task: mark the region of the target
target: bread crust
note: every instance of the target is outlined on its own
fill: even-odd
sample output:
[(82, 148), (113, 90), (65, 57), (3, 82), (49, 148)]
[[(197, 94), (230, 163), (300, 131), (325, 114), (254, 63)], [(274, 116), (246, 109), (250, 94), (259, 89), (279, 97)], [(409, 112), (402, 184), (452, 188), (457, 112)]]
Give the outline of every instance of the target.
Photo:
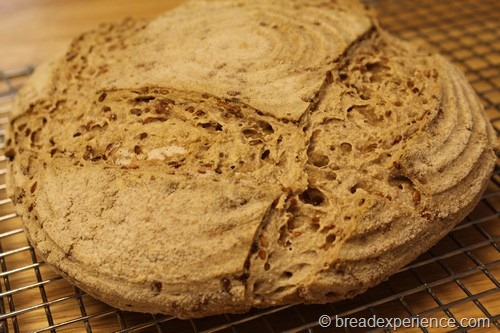
[(64, 54), (42, 66), (19, 94), (11, 118), (6, 153), (9, 159), (7, 181), (9, 194), (23, 220), (27, 237), (43, 258), (62, 276), (98, 299), (123, 310), (170, 314), (184, 319), (285, 304), (329, 302), (351, 297), (382, 281), (436, 243), (477, 205), (494, 167), (496, 136), (478, 99), (462, 74), (441, 56), (427, 53), (384, 32), (364, 6), (352, 1), (217, 1), (190, 1), (150, 22), (128, 20), (104, 25), (75, 39)]

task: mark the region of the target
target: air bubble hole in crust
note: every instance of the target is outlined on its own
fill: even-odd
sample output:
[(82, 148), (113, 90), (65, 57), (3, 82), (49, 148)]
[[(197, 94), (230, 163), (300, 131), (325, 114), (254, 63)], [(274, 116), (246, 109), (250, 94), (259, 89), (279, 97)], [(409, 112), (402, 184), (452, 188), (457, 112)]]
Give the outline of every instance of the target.
[(342, 142), (340, 145), (340, 149), (343, 151), (341, 152), (348, 153), (352, 151), (352, 146), (351, 144), (346, 142)]
[(208, 122), (204, 123), (200, 123), (197, 125), (205, 129), (210, 129), (216, 131), (221, 131), (223, 130), (223, 126), (220, 123), (216, 122)]
[(245, 137), (245, 138), (250, 139), (257, 139), (262, 137), (261, 133), (260, 133), (256, 130), (251, 128), (247, 128), (243, 130), (242, 133)]
[(299, 195), (299, 199), (303, 202), (314, 206), (319, 206), (323, 204), (325, 200), (324, 194), (319, 190), (315, 188), (310, 187), (307, 189)]
[(336, 180), (337, 178), (337, 174), (334, 172), (327, 172), (325, 176), (327, 178), (325, 179), (332, 180)]
[(338, 293), (331, 291), (333, 292), (329, 292), (325, 294), (325, 297), (328, 298), (333, 298), (339, 296)]
[(401, 175), (397, 175), (395, 176), (391, 176), (389, 179), (389, 183), (393, 186), (397, 187), (401, 190), (405, 189), (406, 188), (414, 188), (414, 184), (413, 181), (405, 176)]
[(310, 157), (310, 160), (313, 165), (317, 167), (321, 167), (326, 166), (329, 164), (329, 157), (326, 155), (321, 154), (317, 153), (312, 153)]
[(326, 237), (326, 241), (327, 243), (331, 243), (335, 242), (336, 238), (336, 235), (335, 234), (331, 234)]
[(266, 149), (261, 155), (261, 160), (264, 160), (268, 158), (270, 154), (270, 150)]
[(272, 125), (265, 121), (258, 121), (258, 125), (265, 134), (273, 134), (274, 132), (274, 127), (273, 129)]
[(286, 287), (291, 287), (289, 286), (281, 286), (277, 288), (276, 288), (273, 293), (282, 293), (288, 288)]
[(140, 96), (135, 98), (134, 97), (134, 101), (138, 103), (143, 103), (141, 102), (149, 103), (151, 101), (156, 99), (156, 97), (152, 96)]
[(354, 194), (356, 191), (358, 187), (358, 185), (355, 185), (351, 187), (350, 192), (352, 194)]

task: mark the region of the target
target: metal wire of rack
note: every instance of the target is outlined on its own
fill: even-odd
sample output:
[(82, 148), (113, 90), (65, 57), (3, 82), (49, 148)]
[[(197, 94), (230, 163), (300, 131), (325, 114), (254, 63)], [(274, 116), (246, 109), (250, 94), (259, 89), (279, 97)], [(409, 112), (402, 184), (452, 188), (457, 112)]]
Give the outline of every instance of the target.
[[(94, 299), (58, 276), (37, 256), (25, 237), (22, 225), (6, 195), (5, 174), (5, 156), (0, 151), (0, 333), (17, 332), (219, 332), (233, 333), (260, 332), (386, 332), (386, 329), (321, 328), (317, 322), (320, 315), (361, 318), (371, 316), (409, 318), (453, 318), (459, 323), (461, 318), (489, 318), (490, 328), (457, 327), (450, 332), (490, 332), (500, 329), (500, 246), (500, 166), (498, 162), (487, 189), (476, 209), (448, 235), (430, 250), (382, 284), (353, 299), (332, 304), (287, 306), (262, 310), (254, 310), (244, 315), (224, 315), (195, 320), (180, 320), (169, 316), (141, 314), (119, 311)], [(477, 92), (497, 132), (500, 131), (500, 3), (495, 0), (476, 0), (444, 1), (375, 0), (384, 27), (403, 38), (419, 41), (442, 53), (462, 69)], [(0, 71), (0, 150), (4, 149), (4, 133), (1, 127), (6, 123), (16, 91), (33, 71), (32, 67)], [(407, 332), (445, 332), (421, 327)]]

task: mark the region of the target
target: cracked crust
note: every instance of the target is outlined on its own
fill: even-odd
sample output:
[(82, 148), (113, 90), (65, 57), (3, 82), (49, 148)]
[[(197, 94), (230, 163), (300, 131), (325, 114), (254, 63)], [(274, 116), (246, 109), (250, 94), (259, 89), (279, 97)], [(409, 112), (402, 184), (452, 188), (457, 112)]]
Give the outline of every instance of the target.
[(484, 190), (495, 161), (493, 149), (496, 138), (479, 101), (461, 73), (440, 56), (426, 53), (383, 32), (364, 7), (353, 1), (218, 1), (192, 1), (150, 22), (130, 21), (104, 25), (74, 40), (66, 54), (41, 67), (19, 95), (12, 117), (7, 145), (9, 194), (23, 219), (27, 235), (42, 257), (65, 277), (90, 294), (118, 308), (191, 318), (283, 304), (327, 302), (352, 297), (381, 281), (431, 247), (471, 210)]

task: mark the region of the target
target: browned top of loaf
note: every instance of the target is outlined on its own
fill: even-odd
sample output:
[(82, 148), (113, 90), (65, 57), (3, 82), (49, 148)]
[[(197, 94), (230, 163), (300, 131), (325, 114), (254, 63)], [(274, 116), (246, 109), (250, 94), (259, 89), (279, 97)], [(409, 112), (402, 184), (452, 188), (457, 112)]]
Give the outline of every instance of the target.
[(427, 248), (471, 209), (484, 187), (495, 158), (492, 152), (495, 136), (474, 93), (461, 74), (443, 58), (419, 50), (382, 32), (364, 7), (353, 1), (219, 1), (192, 1), (150, 22), (127, 21), (105, 25), (74, 40), (66, 54), (41, 67), (19, 95), (11, 122), (9, 181), (11, 194), (24, 220), (29, 237), (47, 261), (84, 289), (118, 307), (141, 311), (164, 312), (180, 316), (198, 316), (291, 302), (320, 302), (354, 295), (381, 280)]

